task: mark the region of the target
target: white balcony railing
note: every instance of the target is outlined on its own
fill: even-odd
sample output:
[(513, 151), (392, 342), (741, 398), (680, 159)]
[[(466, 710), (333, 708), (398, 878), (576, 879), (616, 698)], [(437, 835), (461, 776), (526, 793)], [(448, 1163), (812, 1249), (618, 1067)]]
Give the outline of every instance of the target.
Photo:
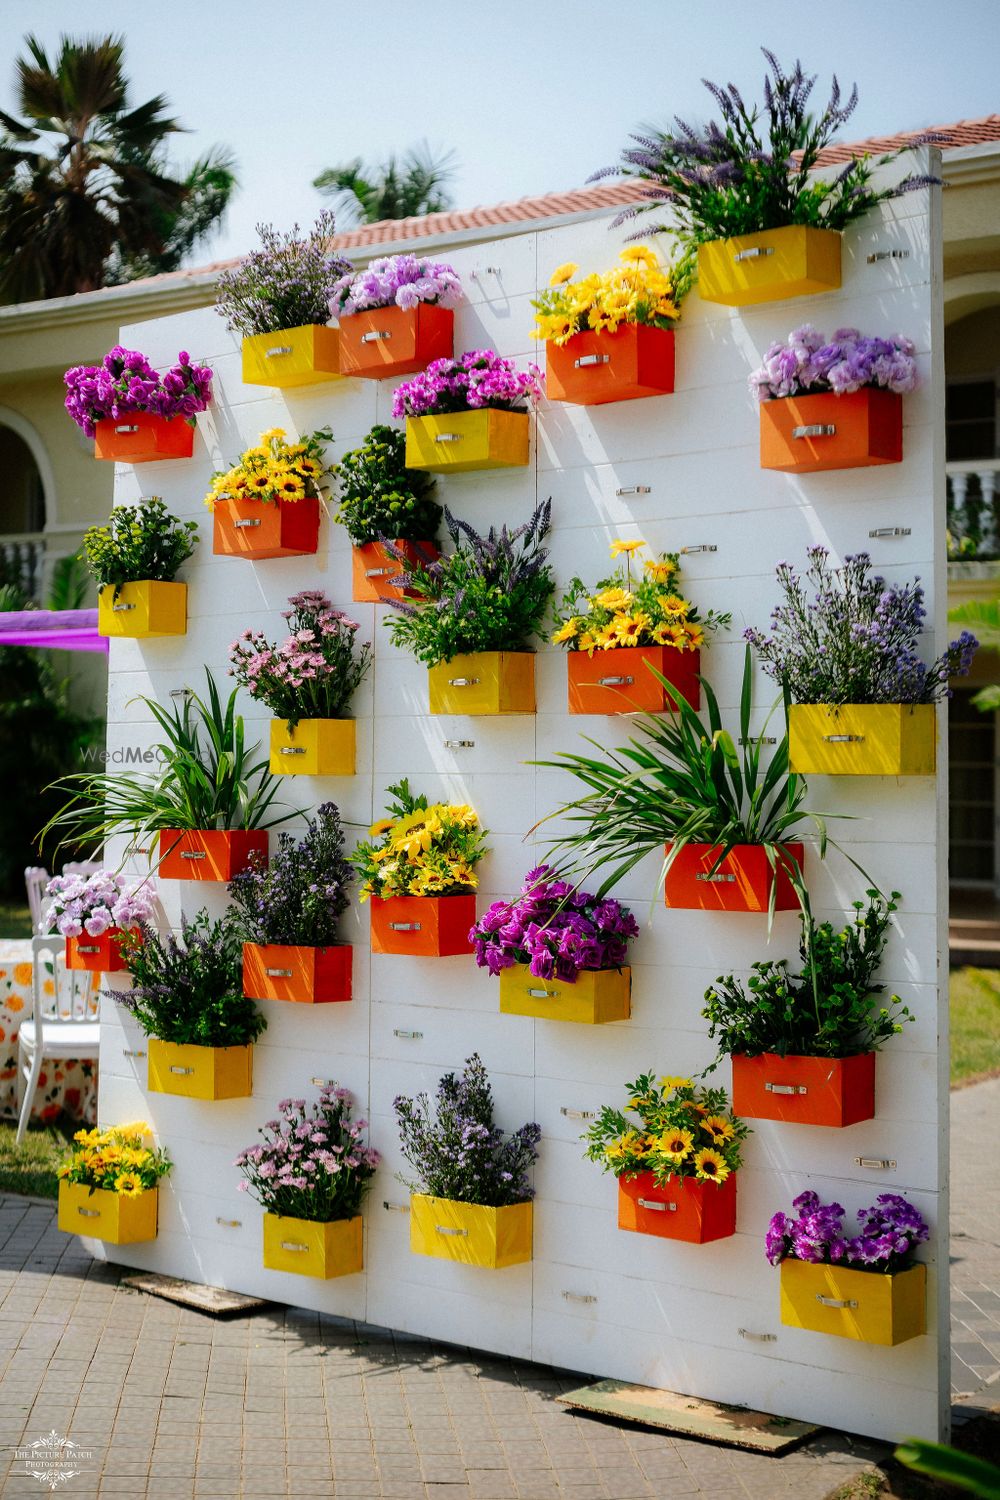
[(24, 533), (20, 534), (0, 535), (0, 582), (18, 583), (31, 600), (39, 603), (43, 579), (45, 551), (45, 536), (41, 533)]
[(997, 503), (1000, 499), (1000, 458), (953, 461), (947, 464), (947, 510), (950, 541), (950, 556), (954, 559), (984, 559), (1000, 557), (1000, 519), (997, 512)]

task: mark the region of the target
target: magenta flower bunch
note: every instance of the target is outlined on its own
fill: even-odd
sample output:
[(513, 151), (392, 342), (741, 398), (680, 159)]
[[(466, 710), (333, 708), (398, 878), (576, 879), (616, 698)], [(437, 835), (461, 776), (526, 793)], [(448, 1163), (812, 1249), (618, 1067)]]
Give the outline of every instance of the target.
[(254, 699), (264, 703), (276, 717), (287, 720), (293, 728), (300, 718), (344, 718), (352, 695), (371, 666), (371, 645), (367, 642), (357, 646), (358, 623), (333, 606), (323, 590), (306, 590), (289, 598), (290, 609), (282, 613), (290, 628), (290, 635), (279, 645), (272, 645), (261, 632), (247, 629), (231, 647), (229, 672)]
[(788, 1257), (819, 1264), (840, 1264), (848, 1268), (887, 1274), (903, 1270), (911, 1262), (917, 1246), (929, 1238), (929, 1227), (920, 1212), (905, 1197), (890, 1193), (879, 1194), (874, 1205), (858, 1211), (859, 1232), (852, 1236), (844, 1233), (844, 1209), (839, 1203), (823, 1204), (815, 1192), (805, 1191), (792, 1201), (798, 1216), (792, 1217), (779, 1212), (772, 1217), (766, 1236), (766, 1256), (773, 1266)]
[(464, 299), (459, 276), (449, 264), (420, 259), (410, 253), (374, 259), (365, 270), (352, 270), (335, 280), (329, 302), (330, 312), (337, 318), (368, 310), (391, 306), (410, 309), (423, 302), (451, 308)]
[(251, 1193), (267, 1212), (323, 1223), (356, 1217), (381, 1157), (379, 1152), (361, 1140), (368, 1121), (351, 1119), (353, 1099), (348, 1090), (332, 1083), (321, 1090), (318, 1103), (309, 1109), (303, 1099), (285, 1099), (278, 1103), (278, 1116), (259, 1130), (264, 1142), (241, 1150), (234, 1163), (244, 1174), (238, 1190)]
[(147, 880), (129, 890), (126, 875), (99, 871), (89, 876), (75, 875), (54, 877), (46, 887), (45, 898), (51, 902), (48, 912), (48, 920), (64, 937), (100, 937), (114, 927), (126, 929), (138, 923), (150, 921), (153, 913), (153, 892)]
[(791, 332), (784, 343), (775, 342), (769, 348), (760, 367), (749, 376), (749, 385), (759, 402), (802, 394), (831, 392), (841, 396), (869, 386), (903, 394), (914, 390), (918, 383), (913, 342), (897, 334), (884, 338), (863, 335), (855, 328), (838, 329), (829, 341), (809, 324)]
[(395, 418), (459, 412), (483, 408), (521, 410), (542, 396), (542, 373), (537, 365), (529, 364), (526, 371), (519, 371), (512, 361), (491, 350), (472, 350), (455, 359), (444, 358), (431, 362), (427, 369), (399, 385), (394, 394), (392, 413)]
[(535, 977), (575, 983), (581, 971), (617, 969), (626, 963), (628, 942), (639, 935), (638, 924), (628, 909), (612, 898), (599, 898), (558, 877), (550, 867), (541, 865), (528, 872), (517, 898), (510, 902), (494, 902), (470, 931), (477, 964), (495, 975), (517, 964), (527, 964)]
[(212, 369), (205, 365), (193, 365), (188, 351), (180, 351), (176, 364), (160, 377), (143, 353), (116, 346), (108, 352), (99, 366), (78, 366), (67, 371), (63, 377), (68, 392), (64, 404), (72, 418), (88, 437), (94, 437), (97, 422), (109, 418), (115, 420), (136, 412), (148, 412), (169, 419), (179, 417), (193, 425), (196, 415), (209, 405), (212, 393)]

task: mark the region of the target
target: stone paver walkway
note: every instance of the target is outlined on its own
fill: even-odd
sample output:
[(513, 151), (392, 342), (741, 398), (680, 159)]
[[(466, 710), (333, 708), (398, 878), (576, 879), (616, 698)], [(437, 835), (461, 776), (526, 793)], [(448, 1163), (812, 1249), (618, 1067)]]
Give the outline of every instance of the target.
[[(0, 1473), (4, 1500), (45, 1494), (13, 1450), (54, 1430), (83, 1446), (79, 1475), (58, 1489), (69, 1496), (241, 1500), (287, 1497), (331, 1500), (667, 1500), (707, 1494), (718, 1500), (821, 1500), (888, 1451), (880, 1445), (831, 1432), (779, 1460), (579, 1416), (555, 1405), (554, 1396), (582, 1382), (577, 1374), (482, 1355), (294, 1309), (270, 1308), (234, 1321), (218, 1321), (118, 1285), (118, 1270), (92, 1261), (75, 1241), (59, 1234), (49, 1205), (8, 1196), (0, 1201)], [(967, 1410), (1000, 1396), (1000, 1191), (995, 1176), (982, 1180), (1000, 1118), (999, 1080), (953, 1095), (954, 1387)]]

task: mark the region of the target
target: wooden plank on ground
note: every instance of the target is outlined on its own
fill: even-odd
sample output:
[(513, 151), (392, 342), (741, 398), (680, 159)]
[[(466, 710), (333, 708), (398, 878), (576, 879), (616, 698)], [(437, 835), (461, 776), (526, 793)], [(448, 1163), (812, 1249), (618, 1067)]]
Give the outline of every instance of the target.
[(778, 1456), (813, 1436), (820, 1430), (817, 1426), (741, 1407), (727, 1405), (617, 1380), (606, 1379), (556, 1397), (557, 1401), (582, 1411), (647, 1425), (692, 1437)]
[(256, 1298), (219, 1288), (198, 1284), (156, 1273), (139, 1272), (123, 1277), (121, 1284), (180, 1304), (213, 1316), (230, 1316), (254, 1310), (267, 1304), (266, 1299)]

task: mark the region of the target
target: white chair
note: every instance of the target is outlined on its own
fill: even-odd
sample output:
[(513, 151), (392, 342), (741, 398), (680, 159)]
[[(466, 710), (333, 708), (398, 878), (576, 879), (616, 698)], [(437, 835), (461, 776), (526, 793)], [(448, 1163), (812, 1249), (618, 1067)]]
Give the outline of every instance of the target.
[[(95, 975), (88, 971), (67, 970), (64, 963), (65, 939), (57, 933), (32, 938), (32, 1010), (30, 1016), (21, 1019), (18, 1032), (19, 1081), (24, 1090), (20, 1110), (16, 1140), (20, 1145), (26, 1133), (39, 1076), (45, 1059), (97, 1059), (99, 1054), (99, 1020), (92, 1008)], [(52, 979), (52, 996), (45, 993), (45, 979)]]
[(60, 873), (65, 877), (80, 875), (86, 878), (101, 871), (104, 867), (102, 861), (80, 861), (76, 862), (68, 862), (63, 865)]
[(45, 914), (44, 892), (51, 878), (47, 870), (42, 867), (27, 867), (24, 871), (27, 897), (31, 918), (33, 934), (41, 935), (44, 931), (43, 922)]

